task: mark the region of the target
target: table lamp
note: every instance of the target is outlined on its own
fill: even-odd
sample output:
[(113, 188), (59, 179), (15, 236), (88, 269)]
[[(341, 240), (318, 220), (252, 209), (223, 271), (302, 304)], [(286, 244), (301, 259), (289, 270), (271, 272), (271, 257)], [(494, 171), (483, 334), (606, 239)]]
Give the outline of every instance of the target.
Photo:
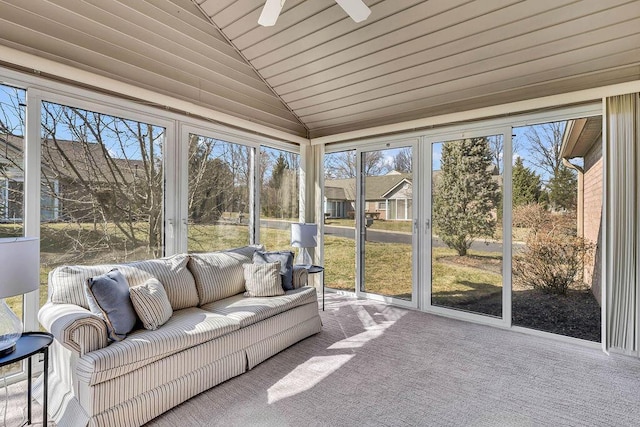
[(5, 298), (23, 294), (37, 290), (39, 286), (39, 244), (37, 238), (22, 238), (0, 238), (0, 357), (12, 353), (15, 349), (15, 344), (21, 336), (23, 331), (22, 321), (7, 305)]
[(307, 248), (313, 248), (317, 246), (317, 225), (314, 223), (291, 223), (291, 246), (300, 248), (296, 262), (298, 264), (308, 266), (312, 265), (312, 260)]

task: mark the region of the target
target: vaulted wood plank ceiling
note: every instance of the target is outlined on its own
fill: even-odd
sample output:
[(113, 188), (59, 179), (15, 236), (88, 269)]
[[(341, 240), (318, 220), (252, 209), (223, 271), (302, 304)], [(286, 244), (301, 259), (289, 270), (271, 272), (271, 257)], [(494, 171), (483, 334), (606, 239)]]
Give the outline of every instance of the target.
[[(355, 24), (333, 0), (287, 0), (275, 27), (262, 27), (256, 24), (265, 0), (0, 0), (0, 44), (15, 48), (185, 100), (299, 136), (316, 137), (431, 116), (640, 79), (640, 0), (364, 0), (373, 12), (366, 21)], [(11, 66), (11, 58), (0, 58), (0, 62)]]
[[(0, 43), (47, 58), (188, 101), (297, 135), (306, 136), (307, 130), (219, 32), (190, 0), (163, 0), (141, 1), (117, 0), (0, 0)], [(11, 58), (0, 58), (0, 61), (10, 64)], [(45, 74), (48, 70), (38, 70)]]
[(261, 27), (256, 23), (264, 2), (260, 0), (221, 1), (217, 0), (193, 0), (309, 129), (311, 136), (320, 136), (372, 126), (592, 87), (606, 83), (638, 79), (640, 75), (640, 2), (624, 0), (538, 0), (532, 1), (510, 0), (399, 0), (393, 1), (365, 0), (372, 12), (367, 21), (355, 24), (333, 0), (287, 0), (275, 27)]

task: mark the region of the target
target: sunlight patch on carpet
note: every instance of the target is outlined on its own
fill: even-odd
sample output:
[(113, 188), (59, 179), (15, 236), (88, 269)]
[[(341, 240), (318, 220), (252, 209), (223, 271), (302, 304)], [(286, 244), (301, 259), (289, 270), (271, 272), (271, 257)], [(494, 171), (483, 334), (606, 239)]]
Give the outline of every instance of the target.
[(358, 348), (362, 347), (368, 342), (381, 336), (385, 330), (394, 324), (398, 320), (407, 313), (405, 310), (400, 310), (390, 307), (386, 307), (380, 312), (373, 314), (378, 319), (374, 319), (364, 307), (360, 306), (352, 306), (363, 326), (365, 331), (356, 335), (346, 338), (331, 345), (328, 349), (337, 349)]
[(291, 372), (268, 389), (268, 403), (271, 404), (283, 399), (290, 397), (310, 389), (348, 362), (354, 355), (338, 355), (313, 357), (304, 363), (298, 366)]

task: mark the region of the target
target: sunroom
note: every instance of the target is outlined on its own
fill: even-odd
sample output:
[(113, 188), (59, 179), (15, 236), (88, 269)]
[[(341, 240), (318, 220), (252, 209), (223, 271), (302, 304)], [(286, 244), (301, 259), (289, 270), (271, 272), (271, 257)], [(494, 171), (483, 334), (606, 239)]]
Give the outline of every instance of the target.
[[(324, 267), (324, 274), (308, 276), (322, 298), (353, 297), (639, 358), (640, 310), (637, 254), (640, 250), (638, 226), (640, 149), (640, 1), (365, 1), (372, 15), (356, 24), (334, 0), (287, 0), (274, 26), (257, 25), (264, 1), (170, 0), (122, 1), (0, 0), (0, 238), (27, 237), (39, 238), (40, 290), (6, 299), (12, 309), (22, 316), (25, 330), (40, 330), (36, 313), (47, 300), (47, 274), (58, 265), (133, 261), (189, 252), (206, 252), (260, 243), (270, 250), (291, 250), (291, 223), (317, 223), (317, 246), (311, 249), (313, 264)], [(19, 382), (26, 375), (22, 365), (13, 365), (2, 373)]]

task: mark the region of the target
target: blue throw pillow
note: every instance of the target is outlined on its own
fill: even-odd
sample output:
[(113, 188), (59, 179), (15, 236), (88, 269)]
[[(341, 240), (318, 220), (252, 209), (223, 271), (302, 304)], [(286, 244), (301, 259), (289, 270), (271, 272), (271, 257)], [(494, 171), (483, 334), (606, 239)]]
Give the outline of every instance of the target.
[(293, 262), (294, 254), (290, 251), (273, 251), (269, 252), (263, 251), (256, 251), (253, 256), (253, 264), (259, 264), (272, 263), (278, 261), (280, 262), (280, 273), (282, 281), (282, 287), (285, 291), (294, 289), (293, 284)]
[(126, 279), (120, 271), (114, 269), (102, 275), (88, 278), (85, 288), (85, 293), (87, 297), (90, 311), (100, 317), (106, 322), (110, 339), (119, 341), (125, 338), (127, 334), (133, 330), (138, 320), (135, 310), (130, 299), (129, 285)]

